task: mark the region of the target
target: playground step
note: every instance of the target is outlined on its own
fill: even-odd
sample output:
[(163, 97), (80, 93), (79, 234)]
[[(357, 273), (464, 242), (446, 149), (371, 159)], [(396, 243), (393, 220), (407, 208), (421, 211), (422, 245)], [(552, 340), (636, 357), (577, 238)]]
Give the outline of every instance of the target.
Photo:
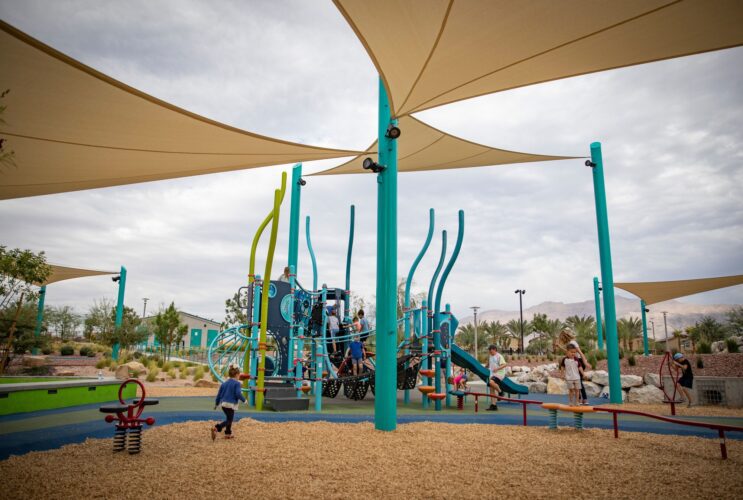
[(309, 406), (309, 398), (283, 397), (277, 397), (266, 400), (267, 406), (276, 411), (287, 411), (308, 410)]
[(288, 386), (280, 386), (267, 385), (265, 388), (265, 395), (266, 399), (281, 398), (289, 398), (296, 397), (296, 388), (290, 385)]

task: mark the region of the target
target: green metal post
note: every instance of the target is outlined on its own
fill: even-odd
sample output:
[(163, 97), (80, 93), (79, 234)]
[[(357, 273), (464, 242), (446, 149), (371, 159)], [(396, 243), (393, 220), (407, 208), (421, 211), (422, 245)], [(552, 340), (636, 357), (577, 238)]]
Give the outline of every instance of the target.
[(387, 130), (390, 125), (396, 125), (397, 121), (392, 118), (387, 94), (381, 77), (379, 83), (378, 148), (378, 163), (384, 167), (377, 177), (378, 187), (377, 251), (376, 322), (376, 337), (375, 406), (375, 426), (377, 430), (391, 431), (396, 429), (397, 419), (396, 371), (397, 333), (396, 300), (397, 282), (397, 141), (387, 137)]
[(609, 376), (610, 402), (616, 404), (622, 404), (622, 394), (620, 376), (619, 354), (615, 303), (613, 273), (611, 255), (606, 196), (601, 145), (598, 141), (591, 144), (591, 163), (592, 169), (599, 244), (604, 310), (606, 325), (606, 345)]
[[(40, 289), (39, 293), (39, 297), (37, 315), (36, 324), (34, 332), (34, 335), (37, 339), (40, 335), (43, 322), (44, 306), (46, 290), (46, 285), (43, 285)], [(38, 354), (39, 351), (38, 348), (33, 348), (32, 354)]]
[(601, 310), (600, 295), (599, 282), (598, 277), (593, 277), (594, 291), (594, 296), (596, 312), (596, 323), (598, 346), (598, 350), (604, 350), (603, 333), (603, 327)]
[[(125, 267), (121, 266), (119, 283), (118, 296), (114, 328), (117, 333), (122, 324), (123, 316), (124, 301), (126, 281), (127, 271)], [(118, 360), (119, 350), (119, 343), (117, 340), (112, 347), (112, 360)]]
[(294, 266), (295, 274), (297, 269), (300, 222), (301, 193), (302, 187), (302, 163), (297, 163), (292, 170), (292, 182), (289, 233), (288, 261), (287, 265), (290, 267)]
[(318, 280), (317, 273), (317, 265), (315, 255), (312, 246), (310, 232), (310, 218), (309, 214), (306, 218), (306, 238), (308, 249), (310, 254), (313, 273), (313, 284), (312, 291), (315, 292), (317, 291), (317, 284)]
[(649, 356), (649, 347), (647, 327), (646, 310), (646, 304), (644, 300), (641, 300), (640, 305), (641, 303), (641, 311), (643, 334), (643, 342), (644, 356)]

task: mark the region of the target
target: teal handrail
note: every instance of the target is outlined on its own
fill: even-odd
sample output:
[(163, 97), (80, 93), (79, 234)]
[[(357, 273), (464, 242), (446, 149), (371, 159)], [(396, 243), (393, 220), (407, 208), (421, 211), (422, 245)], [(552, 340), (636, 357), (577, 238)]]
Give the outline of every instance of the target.
[(310, 218), (309, 214), (306, 218), (306, 238), (307, 244), (311, 259), (313, 274), (313, 291), (317, 291), (317, 284), (318, 280), (317, 273), (317, 267), (316, 258), (312, 246), (310, 232)]

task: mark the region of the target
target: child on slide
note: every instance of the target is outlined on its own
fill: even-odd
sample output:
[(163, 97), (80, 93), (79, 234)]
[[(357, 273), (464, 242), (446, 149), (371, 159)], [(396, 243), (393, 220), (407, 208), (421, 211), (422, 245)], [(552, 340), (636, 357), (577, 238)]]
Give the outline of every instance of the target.
[(240, 371), (237, 367), (230, 366), (228, 373), (229, 377), (220, 387), (215, 402), (215, 409), (220, 406), (225, 415), (226, 419), (211, 429), (211, 437), (214, 442), (216, 435), (225, 429), (225, 439), (232, 439), (232, 425), (235, 412), (238, 408), (238, 401), (247, 402), (242, 393), (241, 383), (236, 379)]

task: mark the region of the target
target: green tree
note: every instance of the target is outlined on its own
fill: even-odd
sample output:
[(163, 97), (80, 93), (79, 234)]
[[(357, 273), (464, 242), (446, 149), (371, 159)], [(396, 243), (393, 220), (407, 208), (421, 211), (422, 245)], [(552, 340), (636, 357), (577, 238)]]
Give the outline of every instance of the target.
[(726, 328), (717, 320), (710, 316), (703, 316), (701, 320), (694, 325), (694, 327), (698, 332), (699, 338), (704, 340), (706, 343), (710, 343), (725, 339), (727, 335)]
[(187, 332), (187, 325), (181, 324), (178, 312), (175, 307), (173, 301), (165, 310), (159, 312), (153, 320), (155, 337), (160, 344), (163, 355), (166, 359), (169, 359), (172, 347), (179, 344), (183, 339)]
[[(117, 329), (112, 326), (110, 329), (103, 330), (99, 338), (104, 344), (112, 346), (117, 342), (122, 349), (127, 349), (143, 341), (148, 337), (149, 333), (146, 328), (140, 328), (141, 320), (133, 308), (124, 306), (122, 313), (122, 319), (121, 326)], [(111, 307), (108, 320), (110, 325), (114, 325), (115, 321), (116, 309)]]
[(0, 374), (4, 372), (10, 361), (13, 351), (13, 344), (16, 338), (16, 327), (25, 303), (34, 303), (38, 297), (37, 285), (45, 282), (51, 273), (51, 268), (46, 262), (44, 252), (36, 253), (26, 250), (15, 249), (9, 250), (4, 246), (0, 246), (0, 311), (4, 311), (10, 307), (14, 309), (9, 317), (10, 321), (0, 332), (0, 340), (2, 347), (0, 351)]
[(575, 334), (578, 342), (581, 347), (586, 350), (592, 349), (596, 340), (596, 323), (594, 317), (585, 315), (581, 316), (573, 315), (565, 319), (565, 324), (571, 328)]
[(565, 326), (563, 322), (558, 319), (550, 320), (546, 314), (537, 313), (532, 320), (530, 329), (534, 332), (538, 334), (539, 338), (545, 340), (544, 345), (550, 346), (553, 353), (555, 352), (557, 340), (560, 333)]
[(227, 329), (236, 326), (248, 323), (247, 313), (247, 309), (243, 309), (238, 305), (242, 304), (243, 306), (247, 305), (248, 297), (247, 289), (235, 293), (232, 298), (228, 298), (225, 302), (225, 316), (224, 320), (221, 324), (222, 329)]
[(47, 308), (45, 315), (50, 333), (59, 337), (63, 341), (71, 340), (75, 335), (79, 327), (82, 323), (81, 317), (70, 306), (52, 307)]
[(455, 338), (455, 342), (458, 346), (467, 351), (473, 351), (474, 347), (475, 330), (474, 325), (467, 323), (469, 324), (460, 325), (456, 333)]
[(90, 308), (84, 320), (84, 326), (83, 331), (84, 337), (88, 340), (101, 340), (105, 337), (112, 336), (115, 322), (115, 312), (113, 316), (111, 311), (115, 311), (113, 301), (107, 298), (103, 298), (94, 302)]
[[(514, 338), (518, 339), (520, 346), (521, 344), (521, 328), (522, 328), (520, 319), (514, 319), (507, 322), (506, 327), (510, 333)], [(526, 342), (526, 338), (532, 331), (532, 324), (527, 321), (523, 321), (523, 328), (524, 342)]]
[(621, 318), (617, 323), (617, 331), (619, 339), (623, 344), (625, 352), (631, 350), (631, 345), (632, 339), (642, 336), (642, 323), (640, 318), (632, 316), (629, 318)]
[(743, 306), (738, 306), (733, 308), (726, 313), (726, 327), (730, 335), (735, 336), (739, 336), (743, 335)]
[(490, 322), (484, 322), (482, 327), (485, 339), (490, 343), (496, 344), (501, 351), (507, 350), (510, 346), (510, 342), (513, 337), (507, 326), (498, 321), (492, 321)]

